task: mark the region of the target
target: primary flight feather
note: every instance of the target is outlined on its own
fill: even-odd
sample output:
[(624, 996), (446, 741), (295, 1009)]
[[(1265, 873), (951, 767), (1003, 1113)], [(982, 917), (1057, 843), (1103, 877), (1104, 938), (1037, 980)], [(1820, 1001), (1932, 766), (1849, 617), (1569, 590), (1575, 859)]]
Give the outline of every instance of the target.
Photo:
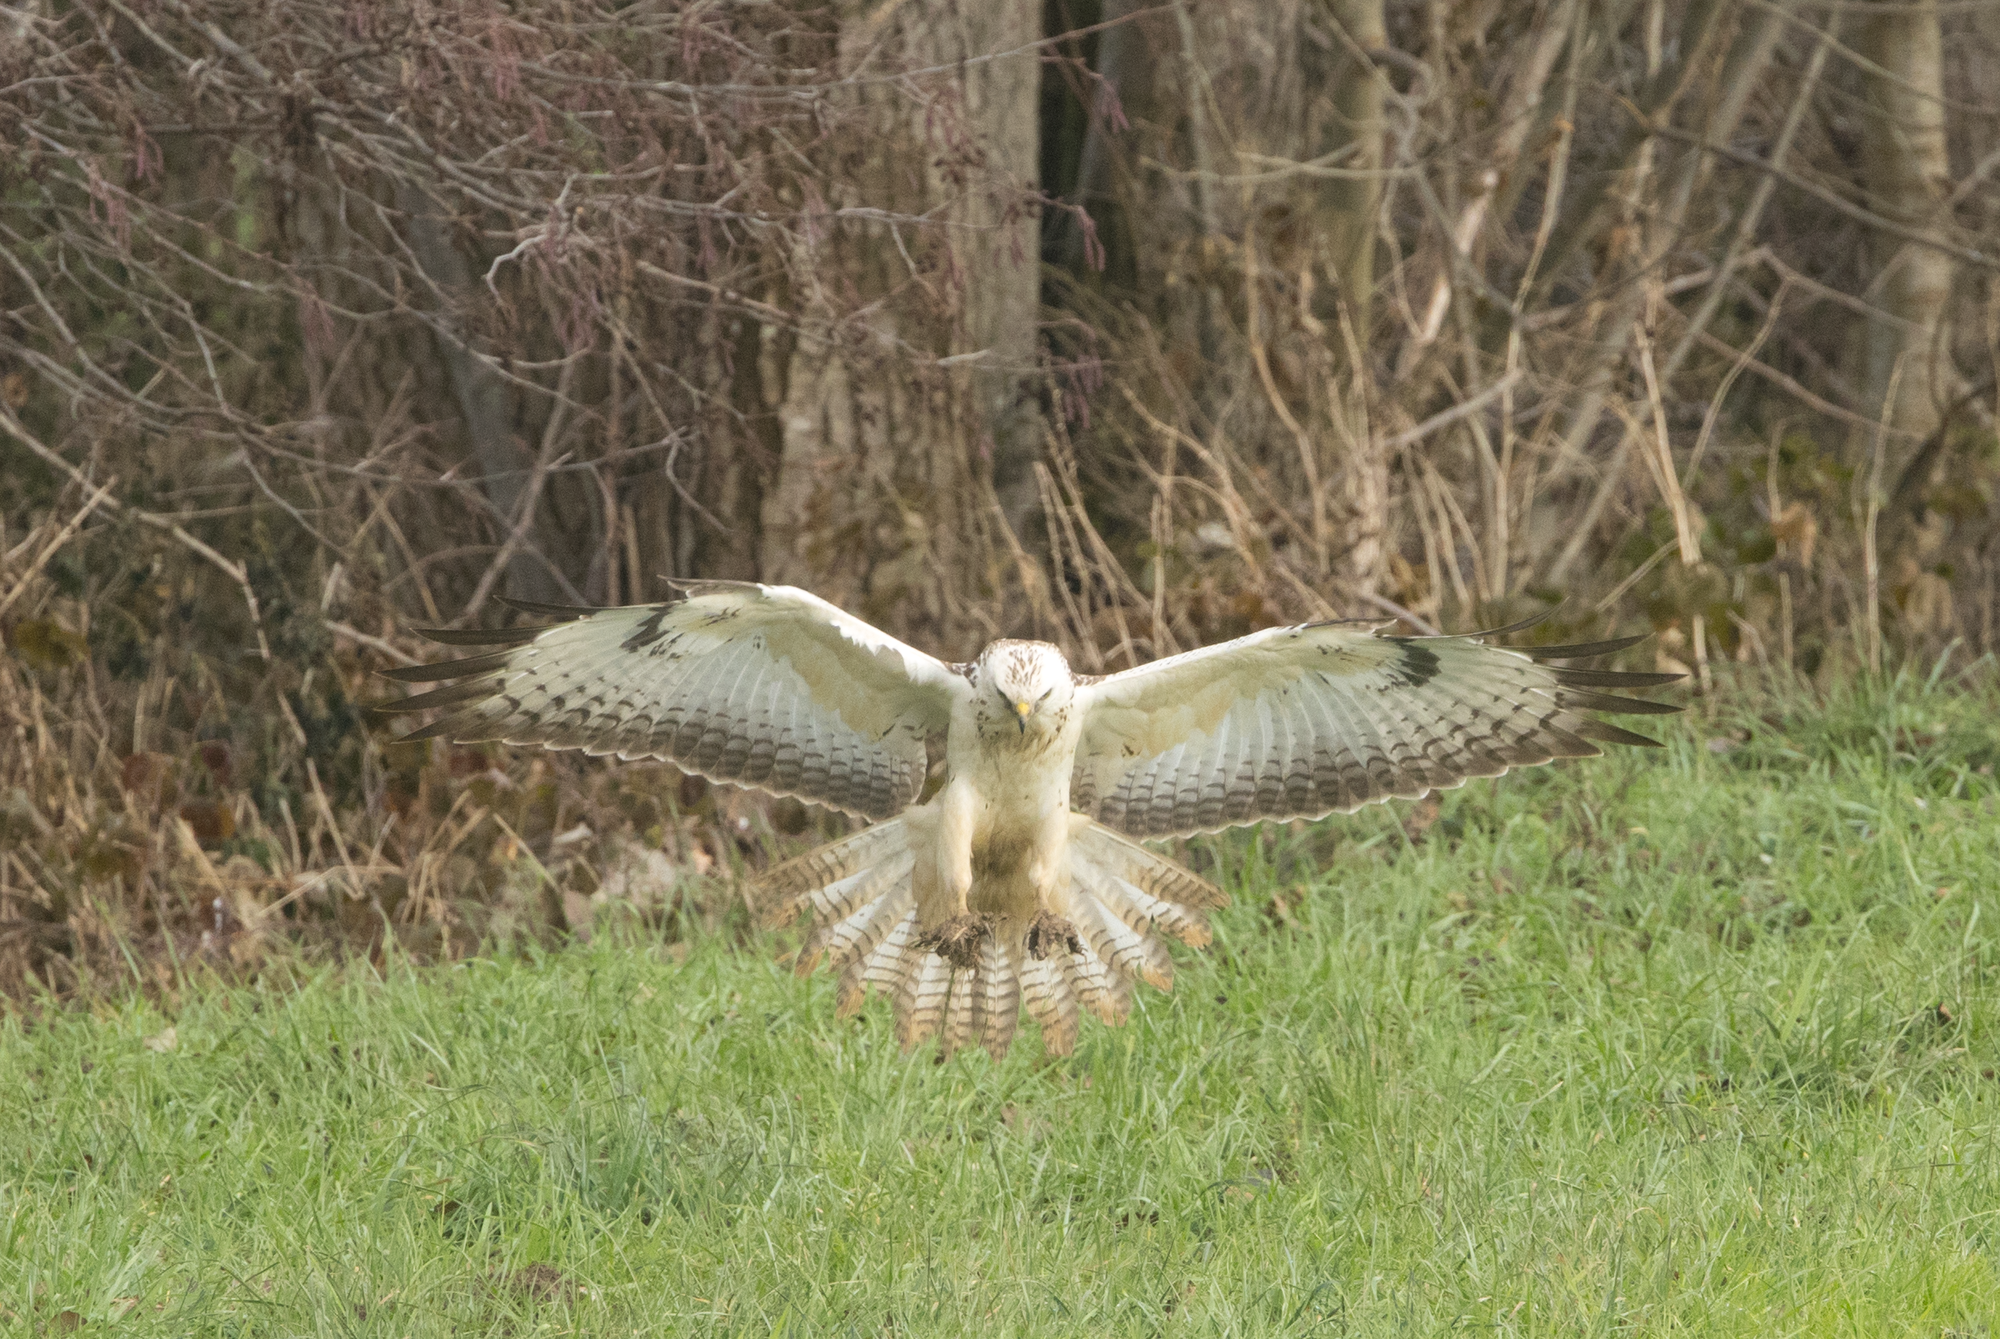
[[(500, 648), (469, 659), (388, 672), (402, 681), (460, 681), (389, 704), (384, 711), (447, 710), (404, 740), (499, 741), (669, 761), (693, 773), (833, 807), (875, 824), (769, 871), (760, 886), (770, 920), (815, 917), (799, 970), (827, 961), (840, 973), (840, 1010), (857, 1009), (871, 985), (889, 993), (906, 1047), (940, 1036), (945, 1052), (974, 1043), (1004, 1054), (1025, 1007), (1053, 1054), (1072, 1049), (1082, 1009), (1115, 1024), (1128, 1013), (1135, 980), (1169, 989), (1173, 964), (1157, 934), (1206, 944), (1205, 911), (1227, 901), (1218, 889), (1133, 839), (1200, 833), (1271, 818), (1318, 817), (1563, 757), (1595, 756), (1599, 743), (1654, 743), (1584, 713), (1665, 713), (1678, 707), (1601, 692), (1658, 685), (1679, 676), (1575, 668), (1548, 663), (1605, 655), (1640, 639), (1514, 650), (1471, 637), (1391, 637), (1353, 624), (1319, 623), (1272, 629), (1104, 677), (1076, 675), (1053, 644), (997, 640), (969, 664), (945, 664), (797, 588), (704, 580), (668, 604), (594, 610), (533, 608), (567, 620), (539, 628), (430, 634), (449, 643)], [(943, 786), (920, 805), (932, 747), (943, 745)]]

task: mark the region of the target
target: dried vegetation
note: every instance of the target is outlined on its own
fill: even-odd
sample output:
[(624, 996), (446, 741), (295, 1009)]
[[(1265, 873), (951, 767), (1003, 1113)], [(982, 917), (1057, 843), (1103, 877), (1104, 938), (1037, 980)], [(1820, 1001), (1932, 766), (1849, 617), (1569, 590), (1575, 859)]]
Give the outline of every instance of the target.
[(2000, 5), (1741, 0), (1496, 3), (1005, 0), (982, 6), (384, 3), (253, 5), (230, 0), (27, 0), (0, 15), (0, 581), (0, 987), (17, 994), (129, 978), (170, 985), (181, 962), (252, 965), (277, 941), (452, 954), (494, 935), (585, 929), (608, 901), (715, 926), (736, 914), (727, 869), (819, 818), (712, 794), (662, 769), (392, 744), (365, 716), (372, 671), (427, 654), (408, 628), (506, 618), (497, 597), (603, 604), (657, 597), (662, 575), (794, 580), (946, 655), (1003, 632), (1051, 636), (1096, 670), (1303, 616), (1398, 616), (1419, 627), (1504, 623), (1568, 597), (1547, 635), (1653, 627), (1660, 660), (1708, 685), (1723, 659), (1819, 680), (1994, 650), (2000, 123)]

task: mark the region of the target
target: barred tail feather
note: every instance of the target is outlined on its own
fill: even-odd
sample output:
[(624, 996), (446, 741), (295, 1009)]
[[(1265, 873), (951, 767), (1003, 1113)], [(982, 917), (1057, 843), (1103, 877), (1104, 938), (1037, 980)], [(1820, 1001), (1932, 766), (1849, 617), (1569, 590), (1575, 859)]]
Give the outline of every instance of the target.
[(1101, 904), (1088, 884), (1078, 882), (1071, 887), (1071, 919), (1084, 943), (1111, 970), (1127, 978), (1138, 978), (1163, 991), (1171, 990), (1173, 967), (1164, 944), (1141, 929), (1131, 927)]
[(1020, 986), (1014, 947), (989, 934), (982, 944), (978, 966), (979, 988), (976, 998), (977, 1024), (980, 1043), (996, 1061), (1004, 1056), (1016, 1031), (1021, 1005)]
[(941, 1038), (942, 1056), (947, 1059), (958, 1050), (971, 1044), (975, 1039), (978, 974), (976, 968), (954, 970), (946, 1006)]
[(1020, 974), (1023, 1001), (1028, 1012), (1041, 1026), (1044, 1049), (1051, 1055), (1067, 1055), (1073, 1051), (1078, 1031), (1078, 1011), (1076, 997), (1070, 986), (1071, 954), (1051, 954), (1042, 958), (1029, 956)]
[(800, 953), (796, 967), (800, 975), (809, 974), (824, 956), (836, 970), (872, 952), (903, 916), (914, 908), (914, 898), (909, 879), (911, 861), (906, 856), (878, 873), (872, 871), (865, 901), (840, 919), (821, 921)]
[(801, 905), (810, 907), (817, 919), (840, 921), (880, 896), (890, 883), (907, 878), (913, 862), (909, 853), (891, 856), (881, 864), (865, 869), (803, 895)]
[(1158, 899), (1118, 875), (1106, 875), (1090, 883), (1091, 889), (1101, 904), (1118, 916), (1127, 925), (1142, 934), (1156, 927), (1190, 947), (1205, 947), (1212, 937), (1205, 917), (1200, 911)]
[(1154, 898), (1192, 910), (1216, 909), (1228, 905), (1228, 895), (1180, 864), (1149, 849), (1133, 839), (1078, 813), (1071, 817), (1071, 847), (1100, 868), (1127, 881)]
[(1084, 952), (1074, 956), (1074, 971), (1075, 983), (1080, 1002), (1109, 1026), (1119, 1026), (1129, 1016), (1133, 995), (1131, 978), (1111, 969), (1086, 942)]
[(945, 1012), (952, 971), (945, 959), (933, 952), (926, 952), (917, 957), (914, 967), (906, 971), (895, 998), (896, 1027), (898, 1040), (905, 1050), (913, 1049), (936, 1035)]
[(815, 923), (796, 959), (796, 971), (805, 976), (824, 961), (840, 972), (836, 996), (839, 1017), (858, 1011), (871, 984), (894, 995), (914, 957), (907, 949), (917, 930), (911, 877), (915, 856), (910, 825), (901, 817), (869, 827), (774, 867), (757, 880), (752, 896), (766, 925), (783, 925), (810, 910)]
[(917, 913), (912, 907), (874, 949), (850, 962), (842, 973), (837, 991), (837, 1017), (849, 1017), (861, 1008), (868, 988), (874, 986), (893, 997), (899, 988), (905, 974), (915, 961), (908, 947), (917, 934)]
[(1174, 967), (1162, 935), (1199, 947), (1210, 940), (1204, 909), (1227, 904), (1223, 892), (1171, 861), (1081, 815), (1074, 817), (1070, 834), (1067, 921), (1046, 908), (1036, 930), (1003, 916), (990, 916), (977, 944), (940, 951), (916, 904), (912, 872), (928, 834), (919, 824), (893, 819), (779, 866), (760, 882), (767, 920), (782, 923), (810, 910), (816, 923), (797, 964), (802, 974), (824, 960), (839, 971), (838, 1015), (857, 1012), (871, 987), (891, 997), (898, 1040), (907, 1050), (936, 1039), (944, 1056), (977, 1044), (999, 1060), (1011, 1046), (1023, 1010), (1041, 1026), (1044, 1047), (1052, 1056), (1071, 1053), (1077, 1041), (1080, 1012), (1087, 1010), (1114, 1027), (1130, 1016), (1137, 981), (1170, 990)]
[(910, 831), (903, 817), (866, 828), (771, 868), (758, 879), (756, 889), (764, 923), (775, 926), (788, 923), (810, 908), (823, 917), (837, 917), (850, 911), (869, 884), (866, 875), (911, 851)]

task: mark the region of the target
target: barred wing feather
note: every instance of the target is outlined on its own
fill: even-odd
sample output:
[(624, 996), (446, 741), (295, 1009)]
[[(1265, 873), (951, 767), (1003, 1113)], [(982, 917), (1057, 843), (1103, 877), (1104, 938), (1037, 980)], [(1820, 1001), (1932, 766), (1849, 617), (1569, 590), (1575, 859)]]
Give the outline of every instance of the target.
[(1654, 686), (1680, 677), (1561, 667), (1544, 662), (1607, 654), (1640, 638), (1574, 646), (1504, 649), (1471, 637), (1392, 638), (1354, 625), (1309, 624), (1265, 631), (1096, 680), (1079, 691), (1084, 724), (1071, 786), (1072, 807), (1134, 837), (1189, 835), (1270, 818), (1315, 817), (1394, 797), (1408, 798), (1559, 757), (1596, 756), (1599, 742), (1651, 745), (1656, 742), (1583, 713), (1667, 713), (1675, 706), (1595, 690)]
[(441, 718), (403, 740), (445, 736), (464, 742), (492, 740), (664, 760), (717, 781), (754, 786), (877, 820), (893, 815), (916, 799), (927, 773), (927, 740), (947, 731), (954, 695), (971, 690), (954, 669), (800, 589), (731, 582), (701, 582), (685, 585), (686, 598), (665, 604), (593, 610), (532, 609), (570, 616), (568, 621), (540, 628), (431, 634), (444, 642), (502, 648), (467, 659), (388, 672), (403, 681), (461, 680), (381, 707), (396, 713), (448, 708)]

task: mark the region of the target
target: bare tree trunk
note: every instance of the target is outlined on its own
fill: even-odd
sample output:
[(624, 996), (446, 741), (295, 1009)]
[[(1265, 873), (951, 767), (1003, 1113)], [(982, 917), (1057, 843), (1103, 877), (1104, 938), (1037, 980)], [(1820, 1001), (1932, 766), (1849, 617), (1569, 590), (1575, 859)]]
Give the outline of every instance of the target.
[(512, 528), (525, 523), (529, 532), (506, 564), (505, 593), (519, 599), (553, 602), (566, 598), (543, 556), (532, 548), (534, 520), (521, 515), (532, 479), (535, 461), (513, 433), (512, 397), (506, 383), (472, 353), (462, 318), (477, 300), (470, 268), (437, 204), (406, 180), (396, 185), (397, 206), (406, 218), (406, 237), (415, 260), (448, 306), (437, 313), (436, 341), (485, 496), (494, 511), (499, 542), (506, 545)]
[[(1894, 600), (1908, 633), (1917, 637), (1945, 632), (1951, 621), (1950, 589), (1942, 577), (1928, 571), (1948, 538), (1949, 522), (1941, 512), (1922, 509), (1943, 453), (1923, 448), (1943, 424), (1943, 405), (1955, 387), (1945, 324), (1954, 279), (1955, 261), (1943, 252), (1877, 231), (1869, 242), (1877, 274), (1870, 288), (1881, 316), (1869, 320), (1860, 338), (1864, 411), (1881, 418), (1877, 431), (1866, 435), (1865, 495), (1860, 504), (1866, 590), (1864, 620), (1870, 668), (1880, 671), (1884, 600)], [(1936, 0), (1887, 7), (1863, 25), (1856, 45), (1878, 68), (1864, 71), (1862, 167), (1872, 206), (1889, 219), (1938, 232), (1952, 187), (1946, 138), (1943, 40)], [(1886, 480), (1898, 476), (1905, 506), (1892, 507)]]
[[(1144, 222), (1126, 217), (1125, 207), (1134, 195), (1127, 180), (1132, 166), (1121, 149), (1115, 122), (1127, 118), (1127, 105), (1140, 109), (1152, 105), (1158, 22), (1134, 18), (1133, 14), (1151, 7), (1143, 0), (1106, 0), (1102, 17), (1110, 26), (1101, 34), (1086, 135), (1081, 150), (1075, 187), (1068, 200), (1086, 211), (1103, 246), (1107, 280), (1129, 287), (1135, 279), (1136, 231)], [(1055, 220), (1054, 230), (1059, 242), (1053, 258), (1078, 275), (1088, 275), (1097, 260), (1073, 214)]]
[[(1042, 446), (1037, 372), (1039, 279), (1034, 190), (1041, 12), (1035, 0), (963, 0), (888, 9), (855, 0), (842, 8), (841, 67), (859, 75), (843, 110), (852, 123), (831, 138), (836, 190), (828, 211), (867, 210), (867, 218), (831, 217), (792, 265), (802, 323), (776, 385), (778, 466), (761, 499), (763, 578), (803, 583), (892, 627), (947, 627), (946, 640), (986, 635), (992, 626), (970, 627), (972, 599), (986, 605), (1008, 578), (1006, 537), (995, 532), (1000, 518), (1018, 534), (1030, 525), (1038, 499), (1032, 465)], [(878, 71), (923, 70), (894, 81), (870, 79)]]
[(1106, 18), (1134, 15), (1105, 34), (1098, 71), (1123, 116), (1096, 115), (1081, 157), (1077, 197), (1090, 208), (1108, 251), (1107, 283), (1152, 330), (1166, 397), (1192, 410), (1210, 449), (1209, 468), (1235, 471), (1255, 521), (1272, 539), (1273, 555), (1300, 581), (1349, 603), (1372, 596), (1386, 566), (1387, 460), (1370, 425), (1374, 267), (1384, 150), (1384, 83), (1370, 56), (1388, 43), (1381, 0), (1283, 0), (1256, 5), (1107, 6)]
[[(1857, 44), (1880, 69), (1865, 76), (1867, 109), (1863, 124), (1863, 168), (1873, 207), (1888, 218), (1935, 230), (1951, 186), (1946, 142), (1944, 68), (1941, 30), (1936, 0), (1916, 4), (1899, 4), (1869, 19)], [(1863, 383), (1869, 409), (1880, 409), (1895, 429), (1926, 437), (1939, 423), (1940, 407), (1951, 391), (1952, 372), (1941, 329), (1954, 278), (1954, 260), (1941, 251), (1878, 233), (1873, 244), (1878, 257), (1877, 304), (1891, 319), (1872, 322), (1866, 334)], [(1898, 362), (1903, 366), (1893, 405), (1885, 401)]]
[(1335, 318), (1321, 338), (1332, 338), (1332, 365), (1339, 370), (1326, 405), (1338, 458), (1330, 463), (1330, 486), (1337, 489), (1334, 523), (1340, 527), (1328, 574), (1337, 586), (1361, 596), (1374, 594), (1387, 569), (1384, 529), (1388, 510), (1388, 456), (1379, 443), (1383, 434), (1371, 428), (1372, 365), (1371, 361), (1378, 217), (1383, 199), (1385, 81), (1367, 56), (1388, 46), (1383, 0), (1328, 0), (1327, 10), (1337, 42), (1328, 97), (1330, 111), (1313, 151), (1319, 156), (1350, 148), (1343, 162), (1355, 176), (1322, 178), (1312, 216), (1322, 231), (1325, 277), (1339, 298)]

